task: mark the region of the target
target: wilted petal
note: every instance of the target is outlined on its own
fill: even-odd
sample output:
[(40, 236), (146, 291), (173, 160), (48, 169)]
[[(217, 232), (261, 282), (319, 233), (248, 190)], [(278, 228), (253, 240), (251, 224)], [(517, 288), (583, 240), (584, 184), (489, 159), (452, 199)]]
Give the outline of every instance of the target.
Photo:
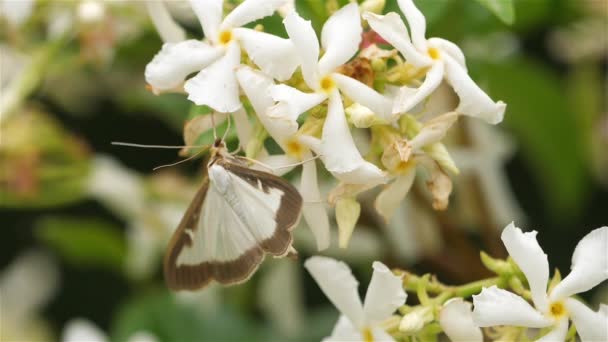
[(270, 108), (268, 112), (268, 116), (275, 118), (283, 118), (295, 121), (300, 115), (324, 101), (328, 97), (322, 93), (306, 93), (292, 87), (282, 84), (271, 87), (270, 93), (274, 101), (280, 102), (278, 104)]
[(474, 306), (473, 317), (475, 324), (480, 327), (488, 327), (500, 325), (506, 325), (536, 328), (541, 328), (551, 325), (552, 321), (546, 318), (522, 298), (508, 291), (493, 286), (489, 288), (483, 288), (482, 292), (478, 295), (473, 295)]
[[(323, 250), (329, 247), (330, 243), (330, 228), (328, 215), (320, 192), (317, 177), (316, 162), (313, 160), (304, 163), (301, 178), (300, 193), (303, 199), (303, 204), (302, 213), (306, 222), (312, 231), (317, 243), (317, 247), (319, 251)], [(308, 159), (312, 156), (310, 152), (304, 156), (304, 159)]]
[(412, 0), (398, 0), (398, 4), (402, 12), (405, 16), (408, 22), (410, 28), (411, 34), (411, 39), (415, 47), (420, 51), (427, 52), (426, 33), (426, 20), (424, 16), (421, 11), (417, 8)]
[(105, 335), (100, 329), (90, 322), (86, 320), (82, 319), (73, 319), (67, 323), (65, 327), (61, 338), (62, 342), (104, 342), (109, 340)]
[(375, 202), (375, 209), (384, 219), (388, 224), (395, 212), (399, 207), (412, 186), (416, 173), (415, 167), (412, 167), (408, 172), (401, 176), (397, 177), (395, 181), (385, 186), (385, 188), (377, 195)]
[(359, 341), (363, 341), (364, 338), (358, 328), (354, 326), (352, 322), (345, 315), (341, 315), (335, 325), (330, 336), (323, 339), (322, 342), (340, 342), (353, 341), (351, 342)]
[(413, 92), (412, 88), (405, 86), (401, 88), (393, 104), (393, 113), (395, 114), (406, 113), (412, 110), (417, 105), (428, 97), (438, 88), (442, 81), (444, 76), (444, 64), (440, 62), (435, 62), (427, 73), (424, 82), (417, 88)]
[(483, 335), (480, 328), (474, 324), (472, 314), (472, 304), (460, 298), (453, 298), (446, 302), (441, 309), (439, 316), (439, 322), (443, 330), (452, 342), (470, 342), (483, 341)]
[(302, 73), (305, 81), (311, 89), (318, 89), (318, 83), (317, 66), (319, 54), (319, 43), (315, 32), (310, 21), (305, 20), (294, 11), (287, 16), (283, 22), (286, 30), (290, 38), (296, 49), (296, 53), (299, 57)]
[(571, 298), (565, 299), (565, 305), (580, 337), (583, 342), (608, 341), (608, 305), (600, 304), (599, 311), (595, 312), (585, 305), (577, 300)]
[(584, 292), (589, 290), (608, 278), (608, 227), (603, 227), (594, 230), (585, 236), (577, 245), (572, 257), (572, 262), (571, 271), (552, 291), (550, 296), (552, 300), (558, 300), (575, 294)]
[(335, 91), (330, 95), (330, 99), (327, 117), (323, 128), (321, 150), (321, 157), (328, 171), (332, 173), (335, 177), (349, 184), (377, 184), (385, 182), (385, 174), (376, 166), (364, 160), (357, 149), (349, 129), (345, 116), (342, 102), (339, 92)]
[(235, 127), (239, 141), (239, 145), (244, 149), (245, 149), (252, 135), (252, 127), (247, 115), (247, 112), (241, 107), (231, 115), (234, 120)]
[(250, 58), (263, 72), (280, 81), (288, 80), (292, 75), (299, 64), (299, 58), (295, 53), (295, 49), (290, 40), (281, 38), (267, 33), (245, 28), (238, 28), (233, 31)]
[(440, 38), (432, 38), (428, 40), (428, 41), (431, 46), (438, 48), (441, 52), (446, 53), (454, 59), (460, 65), (466, 70), (466, 62), (464, 54), (461, 49), (457, 45), (450, 41)]
[(145, 72), (146, 80), (156, 91), (171, 90), (181, 86), (189, 74), (199, 71), (220, 57), (223, 52), (219, 49), (197, 40), (188, 40), (177, 43), (165, 43), (160, 51), (146, 67)]
[(374, 270), (368, 289), (365, 296), (364, 307), (365, 320), (367, 324), (378, 323), (390, 317), (395, 311), (399, 307), (405, 303), (407, 296), (403, 289), (402, 277), (394, 275), (390, 269), (381, 262), (375, 261), (372, 266)]
[(446, 79), (450, 84), (458, 95), (460, 99), (460, 103), (456, 110), (465, 115), (476, 117), (482, 119), (491, 124), (495, 124), (500, 123), (503, 119), (506, 106), (502, 101), (494, 102), (470, 77), (465, 69), (451, 57), (444, 54), (442, 58), (445, 64), (445, 73)]
[(566, 316), (559, 321), (553, 329), (536, 341), (537, 342), (557, 342), (566, 341), (566, 337), (568, 330), (569, 319)]
[(355, 79), (335, 72), (332, 77), (335, 81), (339, 89), (352, 100), (368, 108), (380, 118), (386, 120), (390, 120), (392, 117), (392, 106), (393, 100), (377, 92), (373, 89)]
[(217, 42), (219, 28), (222, 21), (223, 7), (223, 0), (190, 0), (191, 5), (202, 26), (206, 38), (213, 42)]
[(304, 265), (318, 285), (328, 298), (341, 313), (348, 318), (355, 327), (361, 327), (364, 320), (364, 314), (362, 304), (358, 292), (358, 282), (353, 276), (349, 267), (343, 262), (331, 258), (318, 256), (314, 256), (305, 261)]
[(161, 38), (165, 43), (169, 42), (176, 43), (186, 40), (186, 35), (184, 30), (175, 21), (167, 9), (164, 1), (152, 0), (147, 0), (146, 5), (149, 15)]
[(325, 23), (322, 30), (321, 41), (325, 52), (323, 56), (319, 61), (318, 68), (320, 75), (325, 75), (331, 73), (338, 67), (346, 63), (358, 51), (360, 43), (362, 39), (362, 29), (360, 21), (360, 15), (357, 3), (350, 3), (333, 14)]
[(537, 309), (544, 313), (548, 308), (548, 301), (546, 292), (549, 275), (549, 266), (547, 256), (543, 251), (536, 239), (537, 231), (523, 233), (520, 229), (514, 226), (514, 223), (510, 223), (502, 232), (501, 238), (509, 254), (525, 275), (530, 287), (532, 298)]
[(417, 150), (434, 143), (440, 142), (444, 138), (448, 131), (458, 118), (458, 112), (450, 112), (434, 118), (426, 122), (420, 131), (413, 139), (409, 141), (413, 150)]
[(383, 16), (369, 12), (363, 13), (363, 18), (367, 21), (373, 30), (394, 47), (406, 58), (407, 62), (417, 67), (424, 67), (431, 64), (432, 60), (428, 55), (420, 53), (413, 45), (409, 39), (409, 33), (402, 19), (397, 13), (391, 12)]
[(233, 112), (241, 107), (238, 84), (235, 73), (235, 69), (240, 63), (240, 49), (237, 43), (232, 43), (228, 48), (225, 55), (214, 63), (201, 71), (197, 75), (186, 82), (184, 86), (185, 91), (189, 94), (188, 99), (199, 105), (206, 105), (219, 112), (226, 113)]
[(284, 0), (245, 0), (227, 15), (221, 25), (221, 29), (227, 29), (240, 27), (257, 20), (271, 15), (281, 6), (287, 1)]

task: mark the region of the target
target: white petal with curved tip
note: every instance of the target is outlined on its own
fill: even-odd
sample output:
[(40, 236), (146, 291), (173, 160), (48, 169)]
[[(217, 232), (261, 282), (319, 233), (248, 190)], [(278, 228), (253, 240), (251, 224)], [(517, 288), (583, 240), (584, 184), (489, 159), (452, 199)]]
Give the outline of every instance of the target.
[(548, 301), (546, 292), (549, 275), (549, 266), (547, 256), (538, 243), (536, 239), (537, 232), (535, 231), (524, 233), (511, 222), (502, 232), (501, 238), (509, 254), (525, 275), (530, 287), (532, 298), (537, 309), (544, 313), (548, 308)]
[(178, 25), (169, 12), (164, 1), (148, 0), (145, 3), (150, 17), (163, 42), (172, 42), (174, 43), (186, 40), (186, 34), (182, 27)]
[(380, 118), (386, 120), (390, 120), (392, 117), (392, 110), (393, 100), (377, 92), (373, 89), (362, 83), (350, 77), (335, 72), (332, 77), (340, 90), (354, 101), (368, 108)]
[(367, 21), (372, 29), (393, 46), (406, 58), (407, 62), (417, 67), (424, 67), (429, 65), (432, 63), (432, 59), (426, 54), (422, 53), (416, 49), (409, 39), (408, 31), (402, 19), (397, 13), (391, 12), (383, 16), (369, 12), (363, 13), (363, 18)]
[(160, 52), (155, 55), (151, 62), (147, 64), (145, 71), (145, 80), (157, 91), (171, 90), (181, 86), (189, 74), (199, 71), (219, 58), (222, 54), (222, 50), (196, 40), (189, 40), (176, 43), (165, 43)]
[(227, 15), (221, 25), (221, 29), (227, 29), (239, 27), (271, 15), (281, 6), (285, 3), (285, 0), (245, 0)]
[(406, 18), (408, 22), (410, 28), (411, 34), (411, 39), (415, 47), (420, 51), (427, 52), (426, 31), (426, 20), (424, 16), (421, 11), (417, 8), (412, 0), (398, 0), (398, 4), (402, 12)]
[(430, 46), (434, 47), (440, 50), (440, 52), (446, 53), (461, 65), (465, 70), (467, 69), (466, 64), (466, 60), (464, 54), (461, 49), (457, 45), (452, 42), (442, 38), (432, 38), (428, 40)]
[(473, 317), (475, 324), (480, 327), (488, 327), (500, 325), (507, 325), (537, 328), (541, 328), (551, 325), (552, 321), (546, 318), (522, 298), (508, 291), (493, 286), (489, 288), (483, 288), (482, 292), (478, 295), (473, 295), (474, 306)]
[(280, 102), (269, 109), (268, 114), (271, 117), (279, 118), (283, 117), (290, 120), (295, 120), (303, 113), (324, 101), (328, 97), (323, 93), (306, 93), (292, 87), (282, 84), (271, 87), (270, 93), (274, 101)]
[(413, 89), (406, 86), (402, 87), (394, 101), (393, 108), (393, 114), (407, 113), (432, 94), (440, 85), (444, 77), (445, 65), (440, 61), (435, 62), (427, 73), (424, 81), (420, 87)]
[(327, 257), (314, 256), (306, 260), (304, 265), (324, 293), (339, 311), (348, 318), (353, 325), (358, 328), (363, 324), (364, 318), (363, 307), (358, 292), (358, 281), (354, 278), (348, 265), (343, 262)]
[(571, 272), (551, 291), (550, 298), (553, 300), (558, 300), (575, 294), (584, 292), (589, 290), (608, 278), (608, 227), (603, 227), (594, 230), (585, 236), (577, 245), (572, 257), (572, 261)]
[(319, 55), (319, 43), (315, 32), (312, 27), (311, 22), (306, 20), (301, 17), (294, 11), (289, 14), (283, 21), (286, 30), (291, 40), (295, 47), (299, 59), (303, 77), (308, 86), (312, 89), (319, 88), (318, 81), (317, 67)]
[[(319, 188), (317, 177), (316, 161), (312, 160), (304, 163), (301, 177), (300, 193), (303, 199), (303, 206), (302, 213), (307, 224), (312, 231), (316, 241), (318, 250), (320, 251), (328, 248), (330, 244), (330, 230), (329, 219)], [(313, 156), (309, 151), (302, 159), (308, 159)]]
[(572, 298), (565, 299), (565, 305), (575, 326), (580, 337), (583, 342), (602, 341), (608, 341), (608, 305), (600, 304), (600, 309), (596, 312), (592, 310), (584, 304)]
[(223, 7), (223, 0), (190, 0), (191, 5), (194, 12), (198, 18), (204, 32), (206, 38), (213, 42), (217, 42), (217, 37), (219, 32), (219, 28), (222, 21)]
[(238, 28), (233, 30), (235, 37), (237, 37), (250, 58), (263, 72), (280, 81), (289, 80), (300, 63), (294, 47), (290, 40), (281, 38), (267, 33), (245, 28)]
[(97, 327), (92, 323), (86, 320), (82, 319), (72, 319), (67, 323), (62, 335), (61, 341), (64, 342), (103, 342), (108, 341), (107, 336)]
[(405, 303), (407, 296), (403, 289), (402, 281), (402, 277), (394, 275), (390, 269), (381, 262), (375, 261), (372, 266), (374, 270), (372, 277), (365, 296), (364, 307), (365, 322), (368, 324), (375, 323), (379, 323), (388, 318), (401, 306)]
[(413, 167), (405, 174), (397, 177), (395, 181), (385, 186), (383, 190), (377, 196), (374, 204), (376, 210), (384, 219), (388, 224), (395, 212), (399, 207), (409, 191), (415, 178), (416, 172), (415, 166)]
[(340, 316), (334, 327), (330, 336), (323, 339), (322, 342), (334, 342), (357, 341), (363, 341), (363, 337), (359, 329), (355, 327), (348, 317), (344, 315), (340, 315)]
[(481, 329), (474, 324), (472, 314), (472, 304), (460, 298), (454, 298), (447, 301), (443, 306), (439, 314), (439, 322), (442, 328), (451, 341), (456, 342), (479, 342), (483, 341), (483, 335)]
[(319, 60), (318, 67), (319, 74), (323, 76), (334, 71), (338, 67), (346, 63), (355, 55), (359, 48), (359, 45), (362, 39), (362, 29), (360, 21), (360, 15), (358, 7), (356, 3), (350, 3), (333, 14), (326, 22), (323, 27), (321, 37), (322, 46), (325, 51), (323, 57)]
[(424, 124), (424, 125), (418, 134), (412, 139), (409, 142), (413, 150), (415, 151), (432, 144), (440, 142), (445, 136), (447, 132), (458, 119), (458, 112), (449, 112), (433, 118)]
[(446, 79), (450, 84), (458, 95), (460, 99), (460, 103), (456, 110), (465, 115), (476, 117), (482, 119), (491, 124), (495, 124), (500, 123), (503, 119), (506, 106), (502, 101), (495, 102), (472, 80), (463, 67), (450, 56), (443, 54), (442, 58), (445, 64), (445, 73)]
[(566, 316), (559, 321), (553, 329), (536, 341), (537, 342), (554, 342), (565, 341), (568, 330), (568, 325), (569, 321)]
[(377, 184), (386, 182), (385, 175), (379, 168), (363, 159), (354, 142), (347, 123), (341, 98), (338, 91), (334, 91), (330, 96), (327, 118), (324, 124), (322, 136), (321, 151), (322, 159), (328, 171), (332, 173), (335, 177), (349, 184)]
[(219, 112), (224, 113), (234, 112), (241, 107), (238, 84), (235, 73), (235, 69), (240, 63), (240, 49), (237, 43), (231, 43), (224, 56), (211, 65), (205, 68), (194, 77), (187, 81), (184, 86), (185, 91), (189, 94), (188, 99), (199, 105), (206, 105)]

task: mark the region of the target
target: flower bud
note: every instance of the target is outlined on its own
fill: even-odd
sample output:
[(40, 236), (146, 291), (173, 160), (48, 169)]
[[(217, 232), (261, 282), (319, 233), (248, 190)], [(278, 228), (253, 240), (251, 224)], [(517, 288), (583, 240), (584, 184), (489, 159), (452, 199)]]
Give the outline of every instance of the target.
[(339, 235), (339, 248), (347, 248), (355, 226), (360, 215), (361, 207), (358, 201), (355, 198), (349, 197), (347, 198), (341, 198), (337, 200), (335, 212), (336, 212), (336, 220), (338, 225)]
[(360, 5), (360, 9), (361, 13), (367, 12), (371, 12), (377, 14), (382, 14), (383, 11), (385, 7), (386, 1), (384, 0), (365, 0)]
[(425, 325), (433, 320), (433, 314), (431, 308), (426, 306), (422, 307), (418, 307), (409, 313), (403, 316), (399, 325), (399, 330), (404, 333), (409, 334), (414, 334), (420, 331)]
[(383, 124), (387, 122), (381, 119), (373, 112), (368, 108), (358, 103), (354, 103), (346, 108), (345, 112), (349, 121), (357, 128), (368, 128), (376, 124)]

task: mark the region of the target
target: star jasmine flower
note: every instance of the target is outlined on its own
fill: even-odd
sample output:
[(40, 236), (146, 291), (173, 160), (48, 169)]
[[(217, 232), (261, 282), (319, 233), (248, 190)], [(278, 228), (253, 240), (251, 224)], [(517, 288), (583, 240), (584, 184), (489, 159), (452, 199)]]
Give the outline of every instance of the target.
[(321, 198), (317, 177), (316, 163), (312, 159), (312, 153), (301, 144), (298, 139), (298, 124), (295, 118), (283, 117), (273, 117), (268, 114), (268, 109), (275, 104), (270, 94), (270, 90), (274, 85), (273, 80), (268, 76), (247, 66), (241, 66), (236, 72), (238, 81), (249, 100), (260, 121), (268, 133), (285, 153), (281, 155), (269, 156), (272, 160), (262, 158), (261, 161), (272, 165), (283, 166), (306, 160), (303, 165), (301, 180), (300, 191), (304, 201), (302, 210), (304, 218), (313, 232), (319, 251), (329, 247), (330, 239), (328, 215)]
[(166, 43), (177, 43), (186, 40), (186, 34), (183, 28), (178, 25), (171, 15), (166, 6), (165, 1), (153, 0), (147, 0), (145, 3), (150, 17), (155, 27), (162, 39)]
[(395, 275), (383, 264), (377, 261), (373, 263), (374, 272), (366, 293), (364, 304), (362, 303), (358, 293), (358, 282), (353, 276), (350, 269), (345, 263), (326, 257), (315, 256), (310, 258), (305, 262), (305, 266), (327, 297), (336, 307), (340, 311), (341, 315), (330, 336), (323, 341), (395, 341), (392, 337), (380, 327), (380, 323), (391, 317), (397, 308), (404, 304), (407, 296), (402, 287), (401, 277)]
[(600, 304), (600, 310), (595, 312), (571, 296), (591, 289), (608, 278), (608, 227), (599, 228), (586, 235), (577, 245), (572, 257), (571, 273), (551, 289), (547, 290), (549, 275), (549, 266), (547, 257), (536, 240), (536, 231), (524, 233), (512, 223), (504, 229), (501, 237), (509, 254), (525, 275), (529, 285), (534, 307), (518, 295), (496, 287), (484, 288), (479, 295), (473, 296), (474, 302), (473, 316), (476, 324), (481, 327), (504, 325), (520, 326), (532, 328), (540, 328), (551, 327), (551, 331), (539, 340), (546, 341), (565, 341), (569, 319), (573, 322), (582, 341), (608, 341), (608, 306)]
[(407, 62), (417, 68), (428, 69), (424, 81), (418, 88), (402, 87), (393, 105), (393, 114), (407, 113), (424, 100), (439, 86), (444, 79), (451, 85), (460, 98), (460, 103), (456, 111), (463, 114), (480, 118), (492, 124), (496, 124), (502, 121), (506, 105), (501, 101), (495, 102), (482, 90), (475, 83), (468, 74), (464, 55), (459, 47), (452, 42), (439, 38), (426, 39), (426, 20), (423, 15), (411, 0), (398, 0), (398, 4), (408, 23), (411, 31), (410, 35), (406, 26), (397, 13), (392, 12), (383, 16), (368, 12), (363, 15), (373, 30), (398, 50), (406, 58)]
[(285, 85), (278, 85), (271, 88), (271, 96), (279, 103), (270, 109), (269, 115), (295, 121), (299, 115), (329, 99), (328, 111), (322, 134), (321, 140), (309, 136), (303, 141), (312, 149), (320, 155), (327, 169), (337, 178), (348, 183), (358, 184), (383, 183), (385, 174), (376, 166), (364, 160), (355, 145), (345, 117), (343, 104), (340, 92), (344, 92), (351, 99), (370, 109), (379, 117), (390, 117), (392, 101), (361, 82), (337, 72), (338, 68), (355, 55), (358, 50), (362, 31), (359, 12), (357, 4), (351, 3), (334, 13), (323, 26), (321, 37), (321, 43), (325, 52), (319, 60), (319, 45), (317, 37), (310, 23), (293, 12), (285, 18), (284, 23), (288, 34), (296, 49), (305, 83), (314, 92), (306, 93)]
[(472, 315), (472, 304), (460, 298), (454, 298), (447, 301), (442, 307), (439, 314), (439, 323), (444, 332), (452, 342), (483, 342), (483, 335), (481, 329), (477, 326), (474, 323)]
[[(202, 41), (192, 39), (174, 43), (165, 43), (162, 49), (147, 66), (145, 73), (146, 79), (155, 93), (166, 91), (180, 89), (182, 85), (190, 100), (199, 105), (206, 105), (221, 113), (231, 113), (237, 111), (241, 106), (237, 81), (234, 73), (241, 60), (241, 47), (246, 51), (250, 59), (266, 73), (280, 80), (289, 79), (297, 66), (297, 59), (290, 41), (265, 33), (242, 27), (246, 24), (270, 15), (283, 4), (285, 0), (246, 0), (222, 19), (223, 0), (191, 0), (191, 5), (202, 26), (206, 39)], [(198, 70), (198, 74), (184, 83), (187, 76)]]

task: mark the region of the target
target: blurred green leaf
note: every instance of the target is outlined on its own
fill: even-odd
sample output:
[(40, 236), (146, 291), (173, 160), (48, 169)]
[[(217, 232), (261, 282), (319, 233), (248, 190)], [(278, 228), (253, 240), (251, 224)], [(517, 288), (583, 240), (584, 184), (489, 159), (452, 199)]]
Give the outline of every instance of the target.
[(513, 24), (515, 20), (515, 14), (513, 0), (477, 0), (480, 4), (484, 6), (506, 24), (509, 25)]
[(324, 0), (302, 0), (300, 1), (296, 1), (296, 7), (297, 11), (302, 17), (311, 21), (314, 28), (319, 34), (324, 23), (328, 17), (327, 9)]
[(48, 217), (38, 221), (36, 233), (37, 237), (55, 249), (68, 263), (82, 267), (88, 267), (97, 266), (119, 271), (123, 268), (126, 251), (126, 246), (121, 229), (109, 223), (94, 219), (59, 217)]
[(505, 121), (517, 136), (520, 150), (531, 166), (537, 180), (540, 184), (549, 210), (555, 219), (572, 219), (577, 215), (584, 204), (585, 196), (588, 190), (587, 173), (583, 156), (583, 141), (576, 118), (578, 112), (571, 110), (560, 79), (555, 73), (544, 65), (529, 59), (519, 57), (500, 64), (486, 64), (475, 70), (479, 80), (486, 80), (493, 98), (503, 100), (507, 105)]

